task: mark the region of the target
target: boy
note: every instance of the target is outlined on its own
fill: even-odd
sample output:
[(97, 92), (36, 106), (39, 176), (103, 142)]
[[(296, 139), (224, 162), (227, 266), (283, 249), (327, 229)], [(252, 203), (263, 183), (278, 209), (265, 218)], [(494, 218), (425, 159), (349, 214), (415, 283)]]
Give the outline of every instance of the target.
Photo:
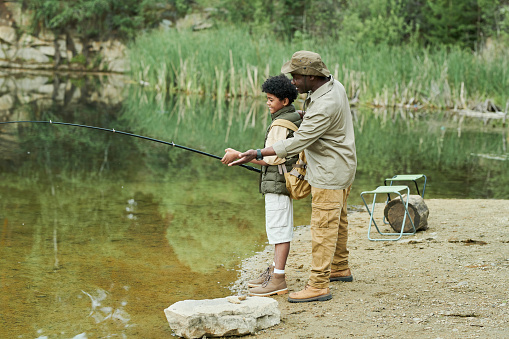
[[(262, 157), (260, 153), (251, 163), (262, 165), (261, 174), (260, 192), (265, 195), (266, 230), (269, 244), (274, 244), (274, 261), (258, 278), (248, 281), (249, 295), (254, 296), (267, 296), (288, 293), (285, 277), (285, 267), (290, 248), (290, 242), (293, 236), (293, 205), (286, 188), (286, 183), (281, 166), (285, 166), (289, 173), (292, 169), (292, 165), (298, 160), (298, 155), (284, 159), (276, 156)], [(298, 95), (297, 89), (284, 74), (268, 78), (262, 85), (262, 91), (267, 95), (267, 105), (271, 114), (272, 122), (278, 119), (283, 119), (291, 121), (298, 127), (302, 121), (301, 117), (292, 104)], [(275, 126), (271, 124), (266, 131), (265, 140), (265, 147), (270, 147), (277, 141), (286, 139), (293, 136), (293, 131), (281, 126)], [(227, 147), (226, 153), (221, 161), (226, 165), (237, 159), (240, 152)]]
[(303, 290), (289, 294), (288, 301), (295, 302), (325, 301), (333, 298), (329, 287), (330, 281), (352, 281), (353, 277), (349, 265), (349, 252), (347, 248), (348, 232), (347, 201), (356, 172), (357, 161), (353, 120), (347, 95), (344, 86), (333, 78), (318, 53), (307, 51), (296, 51), (291, 59), (282, 66), (281, 72), (292, 74), (292, 83), (296, 86), (299, 93), (310, 93), (305, 101), (306, 111), (305, 119), (293, 137), (276, 142), (270, 147), (259, 150), (249, 150), (240, 154), (240, 159), (230, 163), (229, 166), (240, 165), (256, 158), (258, 154), (267, 156), (274, 155), (285, 157), (297, 154), (304, 150), (307, 159), (306, 178), (311, 186), (311, 220), (312, 256), (309, 280)]

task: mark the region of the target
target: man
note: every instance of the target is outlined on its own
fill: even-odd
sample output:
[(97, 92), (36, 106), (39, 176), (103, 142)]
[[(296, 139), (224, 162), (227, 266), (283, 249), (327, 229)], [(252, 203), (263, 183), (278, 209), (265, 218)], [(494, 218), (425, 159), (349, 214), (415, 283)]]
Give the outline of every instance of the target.
[(311, 218), (312, 256), (311, 270), (308, 283), (303, 290), (289, 294), (288, 301), (293, 302), (323, 301), (332, 299), (329, 287), (329, 281), (352, 281), (353, 279), (348, 263), (347, 236), (348, 238), (347, 200), (354, 177), (357, 165), (353, 124), (347, 96), (343, 85), (332, 77), (319, 54), (308, 51), (299, 51), (294, 53), (290, 60), (281, 67), (281, 73), (290, 73), (293, 78), (292, 82), (300, 93), (308, 93), (303, 120), (299, 128), (292, 138), (279, 141), (271, 146), (260, 150), (249, 150), (239, 155), (239, 160), (228, 164), (231, 166), (245, 163), (255, 159), (260, 159), (264, 156), (276, 155), (281, 158), (297, 154), (304, 149), (308, 164), (306, 178), (312, 187), (312, 214)]

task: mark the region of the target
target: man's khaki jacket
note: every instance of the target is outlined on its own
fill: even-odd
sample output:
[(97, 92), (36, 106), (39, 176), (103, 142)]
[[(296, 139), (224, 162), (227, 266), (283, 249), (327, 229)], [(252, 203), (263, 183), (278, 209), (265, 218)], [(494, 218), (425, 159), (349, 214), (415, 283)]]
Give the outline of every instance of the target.
[(342, 84), (331, 77), (331, 80), (310, 94), (306, 101), (307, 109), (302, 123), (293, 138), (279, 141), (272, 146), (280, 159), (296, 154), (304, 149), (308, 164), (306, 178), (312, 187), (327, 189), (347, 189), (354, 180), (357, 164), (354, 131), (352, 117), (346, 92)]

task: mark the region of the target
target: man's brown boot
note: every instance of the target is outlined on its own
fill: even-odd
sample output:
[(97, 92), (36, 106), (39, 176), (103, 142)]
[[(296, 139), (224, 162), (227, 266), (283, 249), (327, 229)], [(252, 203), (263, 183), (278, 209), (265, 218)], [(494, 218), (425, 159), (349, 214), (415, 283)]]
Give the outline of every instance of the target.
[(298, 292), (294, 292), (289, 295), (288, 301), (294, 303), (304, 302), (319, 301), (324, 301), (332, 299), (332, 296), (328, 287), (323, 289), (315, 288), (307, 284), (304, 289)]
[(353, 277), (349, 268), (348, 269), (336, 271), (332, 270), (330, 274), (330, 281), (336, 281), (351, 282), (353, 281)]
[(268, 276), (272, 275), (274, 271), (274, 266), (271, 264), (267, 269), (262, 272), (259, 277), (248, 281), (247, 283), (248, 287), (260, 287), (268, 278)]
[(285, 274), (281, 274), (273, 273), (261, 286), (249, 289), (248, 295), (253, 296), (260, 296), (265, 297), (263, 296), (279, 295), (288, 293), (288, 291), (285, 278)]

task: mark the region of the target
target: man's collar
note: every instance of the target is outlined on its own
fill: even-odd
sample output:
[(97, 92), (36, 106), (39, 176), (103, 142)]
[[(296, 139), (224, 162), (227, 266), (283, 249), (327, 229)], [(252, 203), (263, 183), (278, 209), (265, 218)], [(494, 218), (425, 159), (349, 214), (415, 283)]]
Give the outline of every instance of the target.
[(329, 81), (325, 83), (321, 86), (315, 91), (314, 92), (310, 91), (306, 100), (308, 100), (311, 102), (315, 101), (318, 98), (329, 92), (332, 88), (334, 84), (334, 79), (332, 75), (330, 75), (330, 77)]

